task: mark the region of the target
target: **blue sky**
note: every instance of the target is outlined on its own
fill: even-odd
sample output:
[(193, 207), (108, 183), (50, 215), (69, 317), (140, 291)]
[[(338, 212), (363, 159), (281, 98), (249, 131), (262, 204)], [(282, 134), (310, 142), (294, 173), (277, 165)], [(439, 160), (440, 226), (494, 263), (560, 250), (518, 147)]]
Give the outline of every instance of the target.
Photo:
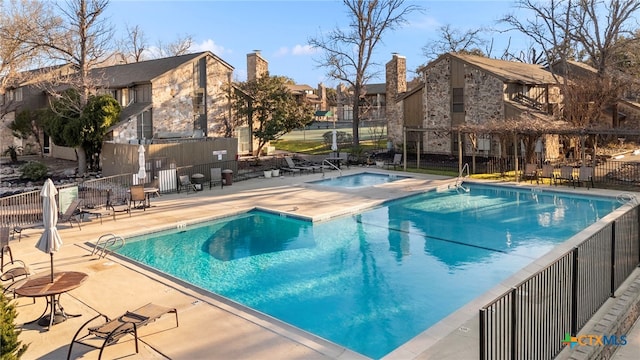
[[(193, 52), (210, 50), (235, 68), (234, 79), (240, 81), (246, 80), (246, 55), (258, 49), (268, 62), (270, 74), (291, 77), (297, 84), (307, 84), (314, 87), (321, 82), (334, 87), (337, 82), (326, 77), (326, 69), (319, 68), (314, 60), (320, 58), (308, 46), (308, 39), (324, 32), (348, 24), (346, 9), (340, 0), (259, 0), (255, 1), (235, 0), (188, 0), (184, 1), (150, 0), (112, 0), (107, 11), (107, 16), (116, 29), (116, 38), (124, 38), (126, 25), (133, 26), (138, 25), (143, 31), (149, 44), (153, 46), (160, 42), (169, 43), (186, 34), (191, 35), (194, 41)], [(437, 37), (437, 29), (446, 23), (462, 31), (483, 26), (496, 26), (496, 20), (505, 14), (516, 11), (513, 1), (501, 0), (484, 1), (478, 0), (456, 1), (421, 0), (408, 3), (422, 6), (425, 12), (410, 14), (409, 21), (403, 28), (387, 33), (376, 49), (374, 59), (380, 66), (372, 68), (384, 74), (384, 64), (389, 61), (394, 52), (406, 57), (409, 78), (413, 77), (412, 71), (427, 62), (422, 49), (425, 44)], [(494, 35), (494, 49), (503, 49), (510, 35)], [(371, 82), (385, 82), (382, 77)]]

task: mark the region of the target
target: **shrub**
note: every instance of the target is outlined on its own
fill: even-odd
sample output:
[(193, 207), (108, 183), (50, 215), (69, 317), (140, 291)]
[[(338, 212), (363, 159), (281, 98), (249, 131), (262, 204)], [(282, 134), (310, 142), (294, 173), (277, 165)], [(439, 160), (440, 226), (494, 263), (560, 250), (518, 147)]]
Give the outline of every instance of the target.
[(21, 178), (36, 181), (43, 179), (47, 176), (48, 170), (47, 166), (42, 163), (34, 161), (30, 161), (19, 168), (22, 173)]
[(21, 331), (16, 329), (15, 324), (15, 320), (17, 313), (14, 306), (4, 294), (2, 291), (2, 287), (0, 285), (0, 359), (5, 359), (9, 360), (20, 359), (27, 349), (28, 345), (23, 344), (17, 339)]

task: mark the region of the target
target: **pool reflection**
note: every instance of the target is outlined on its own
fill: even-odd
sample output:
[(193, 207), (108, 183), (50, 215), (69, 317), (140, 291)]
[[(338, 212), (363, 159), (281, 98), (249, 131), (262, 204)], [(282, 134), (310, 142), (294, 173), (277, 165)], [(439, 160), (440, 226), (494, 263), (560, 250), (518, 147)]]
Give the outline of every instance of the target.
[(203, 245), (203, 251), (222, 261), (228, 261), (263, 254), (305, 248), (311, 248), (315, 246), (312, 223), (300, 220), (283, 217), (277, 215), (261, 213), (249, 213), (245, 216), (229, 221), (211, 235)]

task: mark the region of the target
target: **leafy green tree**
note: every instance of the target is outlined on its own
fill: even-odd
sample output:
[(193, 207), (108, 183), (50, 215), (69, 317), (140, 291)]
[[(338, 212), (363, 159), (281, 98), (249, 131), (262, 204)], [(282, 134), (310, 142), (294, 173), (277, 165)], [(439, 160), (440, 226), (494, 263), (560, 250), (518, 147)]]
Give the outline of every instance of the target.
[(86, 160), (88, 157), (93, 168), (97, 165), (93, 159), (95, 155), (100, 153), (103, 139), (107, 129), (117, 121), (121, 111), (119, 103), (111, 95), (90, 96), (86, 105), (78, 112), (81, 96), (76, 90), (71, 89), (66, 91), (64, 95), (52, 103), (45, 124), (45, 129), (51, 136), (54, 143), (63, 146), (74, 147), (78, 156), (78, 175), (83, 175), (86, 169)]
[(44, 148), (41, 139), (44, 132), (44, 126), (45, 110), (40, 110), (26, 110), (18, 112), (15, 119), (8, 126), (14, 136), (25, 140), (33, 137), (38, 145), (41, 158), (44, 154)]
[(246, 116), (249, 120), (249, 126), (253, 126), (253, 135), (259, 139), (257, 153), (260, 154), (263, 147), (270, 142), (279, 138), (293, 130), (307, 125), (313, 121), (313, 109), (309, 104), (299, 103), (285, 85), (287, 81), (284, 77), (270, 76), (268, 74), (255, 80), (240, 83), (236, 85), (241, 90), (241, 94), (234, 93), (232, 101), (239, 116)]
[(17, 314), (15, 307), (2, 292), (2, 288), (0, 285), (0, 359), (5, 360), (15, 360), (20, 359), (29, 346), (21, 343), (18, 339), (18, 337), (21, 332), (20, 330), (16, 330), (15, 321)]

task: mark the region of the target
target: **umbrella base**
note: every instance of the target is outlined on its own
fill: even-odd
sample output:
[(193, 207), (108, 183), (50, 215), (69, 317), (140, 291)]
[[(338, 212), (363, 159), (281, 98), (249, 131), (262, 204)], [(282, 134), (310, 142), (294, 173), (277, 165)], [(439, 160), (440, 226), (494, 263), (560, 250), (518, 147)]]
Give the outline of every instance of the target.
[(38, 320), (38, 325), (43, 326), (55, 325), (63, 322), (66, 321), (68, 316), (66, 315), (62, 312), (56, 312), (53, 318), (53, 322), (51, 322), (51, 315), (46, 315), (42, 317)]

